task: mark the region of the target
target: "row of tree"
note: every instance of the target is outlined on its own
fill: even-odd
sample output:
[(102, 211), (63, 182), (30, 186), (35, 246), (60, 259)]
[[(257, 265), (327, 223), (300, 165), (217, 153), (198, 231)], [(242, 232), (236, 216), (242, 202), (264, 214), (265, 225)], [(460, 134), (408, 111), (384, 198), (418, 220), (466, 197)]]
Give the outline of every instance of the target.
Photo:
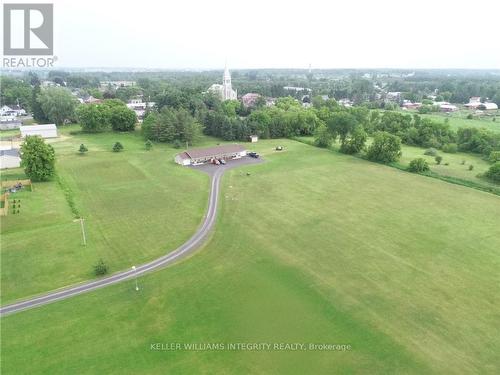
[(135, 112), (127, 107), (123, 102), (117, 99), (109, 99), (97, 104), (79, 105), (76, 111), (77, 118), (84, 132), (94, 133), (106, 131), (110, 129), (117, 131), (134, 131), (137, 120)]

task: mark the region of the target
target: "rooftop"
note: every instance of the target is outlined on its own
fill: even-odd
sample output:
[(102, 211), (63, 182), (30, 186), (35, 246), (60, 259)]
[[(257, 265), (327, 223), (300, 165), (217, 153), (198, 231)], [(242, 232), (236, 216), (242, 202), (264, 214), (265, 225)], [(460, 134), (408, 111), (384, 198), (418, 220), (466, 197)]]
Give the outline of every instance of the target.
[(222, 154), (241, 152), (246, 150), (246, 148), (238, 144), (229, 144), (227, 145), (222, 145), (213, 147), (205, 148), (190, 149), (183, 152), (179, 154), (181, 158), (186, 159), (184, 158), (189, 158), (193, 159), (209, 157), (216, 156)]

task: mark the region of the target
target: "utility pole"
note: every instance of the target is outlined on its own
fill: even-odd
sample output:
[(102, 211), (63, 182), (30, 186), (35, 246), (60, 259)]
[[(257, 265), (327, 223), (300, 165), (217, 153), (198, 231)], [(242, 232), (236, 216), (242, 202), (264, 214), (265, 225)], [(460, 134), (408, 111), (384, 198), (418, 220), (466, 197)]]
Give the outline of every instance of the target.
[(86, 238), (84, 224), (84, 219), (82, 218), (80, 218), (81, 229), (82, 233), (83, 241), (83, 245), (86, 246)]
[(134, 271), (135, 281), (135, 287), (136, 291), (139, 291), (138, 283), (137, 278), (137, 274), (136, 267), (134, 266), (132, 266), (132, 270)]

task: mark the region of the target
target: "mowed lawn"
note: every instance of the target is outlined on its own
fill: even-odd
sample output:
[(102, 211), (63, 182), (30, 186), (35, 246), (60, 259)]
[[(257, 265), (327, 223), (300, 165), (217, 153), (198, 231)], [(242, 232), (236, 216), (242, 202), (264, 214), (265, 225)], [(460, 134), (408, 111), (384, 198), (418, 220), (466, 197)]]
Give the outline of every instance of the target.
[[(297, 142), (281, 141), (261, 141), (253, 147), (264, 155), (267, 162), (230, 171), (224, 178), (217, 227), (210, 242), (198, 253), (181, 263), (139, 279), (140, 291), (135, 292), (133, 282), (119, 284), (95, 292), (2, 318), (2, 374), (130, 373), (164, 374), (205, 373), (230, 374), (238, 373), (327, 374), (335, 373), (498, 374), (500, 345), (500, 296), (498, 292), (500, 281), (500, 197), (491, 194), (398, 170)], [(231, 351), (227, 350), (153, 350), (150, 345), (156, 343), (271, 343), (322, 343), (351, 345), (350, 351), (312, 350)], [(284, 152), (272, 151), (277, 144), (285, 146)]]
[[(2, 303), (94, 278), (93, 267), (101, 257), (109, 267), (112, 273), (155, 258), (174, 249), (190, 237), (202, 221), (208, 198), (208, 176), (181, 168), (173, 162), (173, 156), (180, 151), (164, 145), (155, 145), (152, 151), (145, 151), (144, 141), (138, 133), (132, 134), (111, 133), (91, 135), (72, 135), (65, 129), (60, 140), (53, 142), (57, 157), (57, 171), (60, 181), (36, 183), (34, 191), (11, 194), (10, 199), (21, 198), (20, 214), (2, 218), (1, 234), (2, 238), (1, 260)], [(80, 224), (75, 218), (65, 195), (70, 195), (79, 214), (84, 218), (87, 246), (83, 246)], [(22, 169), (2, 171), (2, 179), (22, 177)], [(124, 151), (119, 153), (112, 152), (111, 148), (116, 140), (124, 144)], [(87, 155), (80, 155), (77, 151), (81, 142), (89, 148)]]

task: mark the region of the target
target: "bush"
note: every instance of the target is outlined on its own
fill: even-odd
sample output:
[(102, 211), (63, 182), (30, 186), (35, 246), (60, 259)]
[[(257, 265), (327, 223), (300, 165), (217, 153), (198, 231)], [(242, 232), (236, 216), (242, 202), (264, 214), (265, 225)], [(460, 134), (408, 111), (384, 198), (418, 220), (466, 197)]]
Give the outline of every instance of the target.
[(489, 156), (489, 161), (493, 163), (500, 161), (500, 151), (492, 151)]
[(425, 150), (424, 155), (433, 156), (437, 156), (438, 152), (439, 151), (435, 148), (429, 148)]
[(474, 167), (471, 163), (471, 165), (469, 165), (468, 170), (471, 171), (475, 168)]
[(473, 115), (471, 114), (469, 114), (465, 117), (468, 119), (473, 119)]
[(429, 166), (426, 160), (422, 158), (418, 158), (411, 161), (408, 168), (408, 171), (416, 173), (419, 173), (424, 172), (429, 170)]
[(456, 143), (448, 143), (444, 145), (443, 144), (442, 150), (443, 152), (448, 153), (456, 153), (458, 149), (458, 147)]
[(382, 131), (375, 133), (374, 140), (368, 149), (367, 153), (367, 157), (369, 160), (376, 161), (384, 163), (388, 163), (396, 161), (401, 157), (401, 139), (397, 136)]
[(79, 148), (79, 152), (80, 154), (84, 154), (84, 153), (88, 152), (88, 148), (83, 144), (81, 144)]
[(436, 164), (439, 164), (437, 165), (441, 164), (442, 158), (442, 157), (438, 155), (438, 156), (435, 157)]
[(181, 140), (175, 139), (173, 143), (173, 147), (177, 149), (180, 149), (182, 147), (182, 143), (179, 141)]
[(123, 146), (120, 142), (116, 142), (113, 147), (113, 152), (118, 152), (122, 151), (124, 147)]
[(94, 272), (96, 276), (100, 276), (108, 273), (108, 267), (101, 258), (96, 265), (94, 267)]
[(499, 182), (500, 184), (500, 161), (495, 162), (492, 166), (491, 166), (485, 174), (486, 177), (496, 182)]
[(151, 140), (147, 140), (145, 143), (145, 147), (147, 151), (148, 149), (148, 151), (152, 149), (153, 145), (153, 144)]
[(466, 161), (464, 160), (462, 160), (461, 163), (461, 165), (465, 165)]

